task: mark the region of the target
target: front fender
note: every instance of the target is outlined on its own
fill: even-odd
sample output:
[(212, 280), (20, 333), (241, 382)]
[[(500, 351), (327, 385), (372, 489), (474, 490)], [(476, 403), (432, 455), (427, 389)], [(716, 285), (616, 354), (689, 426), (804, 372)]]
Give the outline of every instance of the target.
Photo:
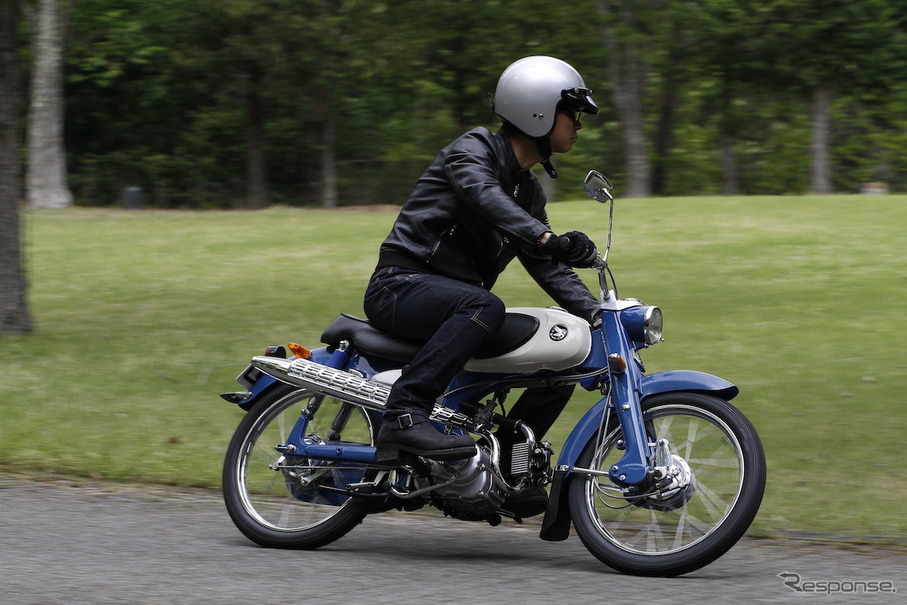
[(739, 392), (739, 388), (724, 379), (707, 373), (689, 370), (675, 370), (660, 372), (643, 376), (641, 380), (642, 397), (667, 392), (697, 392), (710, 393), (728, 401), (734, 398)]
[[(686, 370), (660, 372), (643, 376), (640, 383), (643, 399), (652, 395), (669, 392), (699, 392), (713, 394), (728, 401), (739, 393), (738, 387), (719, 377), (701, 372)], [(599, 427), (607, 398), (603, 398), (588, 411), (574, 428), (565, 443), (558, 460), (558, 466), (573, 467), (583, 449)]]
[[(600, 427), (608, 398), (601, 398), (580, 420), (567, 438), (559, 456), (549, 499), (549, 508), (543, 521), (540, 537), (546, 540), (561, 540), (566, 539), (570, 524), (570, 515), (566, 500), (566, 496), (572, 470), (583, 449)], [(657, 373), (643, 376), (640, 382), (641, 400), (652, 395), (670, 392), (696, 392), (713, 394), (726, 400), (734, 398), (739, 392), (738, 387), (722, 378), (702, 372), (686, 370), (676, 370)]]

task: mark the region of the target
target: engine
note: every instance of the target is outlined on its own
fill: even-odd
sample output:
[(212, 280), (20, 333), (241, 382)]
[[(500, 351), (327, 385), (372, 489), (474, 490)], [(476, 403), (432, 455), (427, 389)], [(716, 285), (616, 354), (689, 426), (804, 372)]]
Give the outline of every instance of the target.
[(508, 457), (510, 461), (509, 469), (504, 469), (505, 477), (494, 470), (492, 449), (480, 443), (477, 448), (478, 453), (470, 459), (455, 462), (427, 461), (430, 477), (417, 478), (416, 483), (420, 488), (428, 490), (431, 503), (447, 515), (458, 519), (473, 521), (485, 520), (493, 524), (500, 522), (500, 514), (505, 507), (506, 497), (529, 486), (543, 487), (549, 483), (552, 473), (550, 462), (552, 451), (549, 444), (545, 442), (532, 446), (527, 442), (515, 444)]
[(479, 445), (477, 454), (467, 460), (450, 462), (430, 461), (431, 483), (443, 486), (431, 491), (431, 502), (448, 515), (462, 520), (484, 520), (493, 517), (500, 508), (506, 497), (506, 493), (500, 481), (496, 481), (491, 462), (491, 455), (486, 447)]

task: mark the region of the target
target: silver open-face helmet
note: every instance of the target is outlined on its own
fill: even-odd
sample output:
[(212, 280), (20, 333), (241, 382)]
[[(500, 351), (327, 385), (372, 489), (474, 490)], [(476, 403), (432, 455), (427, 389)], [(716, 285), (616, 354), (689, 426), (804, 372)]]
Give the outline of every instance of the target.
[(558, 110), (575, 111), (596, 114), (599, 109), (591, 97), (591, 90), (587, 88), (580, 74), (569, 64), (557, 58), (546, 56), (530, 56), (512, 63), (500, 76), (495, 94), (493, 110), (495, 114), (529, 138), (536, 139), (547, 137), (553, 129)]

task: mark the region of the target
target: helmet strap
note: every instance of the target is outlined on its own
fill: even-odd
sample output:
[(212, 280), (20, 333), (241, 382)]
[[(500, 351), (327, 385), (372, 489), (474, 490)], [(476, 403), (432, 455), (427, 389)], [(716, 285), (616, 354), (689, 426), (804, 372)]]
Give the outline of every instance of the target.
[(536, 140), (539, 153), (543, 159), (540, 163), (551, 179), (558, 179), (558, 173), (552, 164), (550, 159), (552, 154), (550, 140), (548, 136)]

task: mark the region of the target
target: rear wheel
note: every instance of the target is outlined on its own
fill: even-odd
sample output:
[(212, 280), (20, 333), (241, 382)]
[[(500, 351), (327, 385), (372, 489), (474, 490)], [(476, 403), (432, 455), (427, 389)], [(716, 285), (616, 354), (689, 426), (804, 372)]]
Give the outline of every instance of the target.
[(242, 533), (258, 544), (269, 547), (314, 549), (339, 539), (359, 523), (368, 512), (371, 503), (321, 488), (340, 488), (376, 477), (366, 466), (281, 454), (275, 447), (286, 444), (291, 431), (304, 411), (312, 415), (304, 438), (310, 442), (373, 445), (377, 428), (367, 411), (335, 399), (285, 385), (279, 385), (254, 406), (239, 425), (227, 450), (222, 477), (224, 499), (230, 516)]
[(625, 573), (650, 576), (675, 576), (695, 570), (717, 559), (735, 544), (750, 525), (761, 503), (766, 477), (764, 452), (756, 431), (742, 413), (724, 400), (701, 394), (680, 392), (656, 395), (645, 399), (641, 404), (650, 443), (662, 442), (662, 461), (671, 472), (659, 481), (652, 480), (633, 493), (611, 482), (607, 475), (608, 469), (623, 456), (621, 428), (614, 421), (590, 440), (577, 461), (577, 467), (603, 472), (604, 476), (575, 473), (569, 485), (570, 510), (577, 533), (590, 552), (603, 562)]

